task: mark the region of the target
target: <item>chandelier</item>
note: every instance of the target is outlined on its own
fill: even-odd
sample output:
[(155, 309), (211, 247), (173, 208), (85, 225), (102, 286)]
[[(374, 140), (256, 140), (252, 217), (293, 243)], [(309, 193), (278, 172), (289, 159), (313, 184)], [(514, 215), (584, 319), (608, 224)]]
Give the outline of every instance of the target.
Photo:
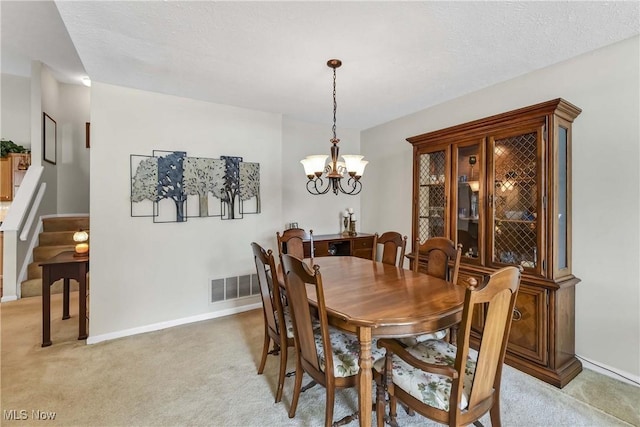
[[(333, 71), (333, 138), (330, 140), (331, 144), (331, 158), (328, 164), (326, 161), (329, 155), (314, 155), (308, 156), (301, 161), (308, 179), (306, 187), (309, 193), (316, 195), (326, 194), (331, 189), (336, 196), (339, 192), (350, 195), (356, 195), (361, 191), (362, 187), (360, 179), (368, 162), (361, 159), (365, 156), (357, 155), (342, 155), (343, 161), (338, 161), (339, 155), (339, 149), (338, 144), (340, 140), (336, 136), (336, 113), (337, 109), (336, 94), (336, 69), (342, 65), (341, 61), (337, 59), (331, 59), (326, 63)], [(344, 186), (342, 179), (349, 177)]]

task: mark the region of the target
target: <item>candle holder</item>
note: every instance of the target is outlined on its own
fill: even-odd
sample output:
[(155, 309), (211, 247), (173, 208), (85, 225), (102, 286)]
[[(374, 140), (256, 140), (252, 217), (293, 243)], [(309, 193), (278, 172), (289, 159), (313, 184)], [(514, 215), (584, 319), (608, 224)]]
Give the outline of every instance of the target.
[(345, 217), (344, 215), (343, 221), (344, 229), (342, 234), (345, 235), (349, 235), (349, 224), (350, 222), (349, 217), (347, 214)]
[(356, 230), (356, 220), (353, 220), (352, 218), (352, 214), (350, 214), (349, 219), (349, 230), (348, 234), (351, 236), (355, 236), (357, 235)]

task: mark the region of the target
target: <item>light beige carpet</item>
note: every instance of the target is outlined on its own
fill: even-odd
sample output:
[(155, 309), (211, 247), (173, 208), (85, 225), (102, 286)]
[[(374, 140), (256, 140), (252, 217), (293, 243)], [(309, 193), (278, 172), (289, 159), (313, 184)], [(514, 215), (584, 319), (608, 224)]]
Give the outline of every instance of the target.
[[(2, 425), (39, 426), (317, 426), (323, 425), (324, 403), (324, 388), (317, 386), (301, 395), (296, 417), (289, 420), (287, 413), (290, 403), (293, 378), (286, 379), (284, 397), (282, 403), (274, 404), (277, 370), (277, 357), (269, 356), (264, 375), (256, 375), (262, 344), (263, 324), (260, 310), (92, 345), (77, 340), (77, 293), (72, 293), (71, 320), (61, 321), (61, 295), (52, 295), (52, 347), (40, 348), (41, 326), (40, 296), (1, 304), (2, 347), (1, 352)], [(610, 401), (625, 398), (622, 410), (615, 406), (597, 408), (588, 404), (589, 392), (570, 394), (506, 366), (502, 389), (502, 418), (504, 426), (609, 426), (640, 425), (637, 403), (640, 399), (640, 389), (588, 371), (578, 376), (570, 386), (579, 391), (583, 375), (589, 375), (585, 387), (599, 389), (600, 401)], [(355, 390), (337, 392), (335, 420), (353, 412), (357, 406)], [(417, 415), (410, 418), (399, 408), (399, 425), (404, 426), (429, 426), (436, 425)], [(55, 413), (55, 419), (45, 422), (33, 418), (41, 413)], [(25, 413), (27, 419), (19, 421), (6, 419), (20, 417)], [(491, 424), (487, 416), (482, 421), (487, 427)], [(295, 366), (290, 356), (289, 371)]]

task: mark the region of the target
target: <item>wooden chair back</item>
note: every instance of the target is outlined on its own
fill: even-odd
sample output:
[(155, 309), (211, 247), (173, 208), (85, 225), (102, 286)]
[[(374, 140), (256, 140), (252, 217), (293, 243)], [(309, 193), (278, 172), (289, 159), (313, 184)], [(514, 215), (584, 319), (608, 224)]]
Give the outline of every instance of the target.
[[(449, 414), (461, 424), (468, 424), (478, 419), (491, 408), (492, 425), (500, 425), (499, 405), (502, 368), (512, 321), (512, 316), (515, 305), (522, 271), (516, 267), (510, 266), (501, 269), (488, 276), (483, 285), (476, 289), (471, 288), (466, 291), (462, 322), (459, 327), (457, 352), (454, 368), (458, 374), (458, 378), (453, 380), (450, 400), (451, 404)], [(476, 366), (467, 409), (464, 413), (459, 409), (466, 372), (466, 363), (469, 352), (474, 310), (484, 305), (486, 319), (480, 341)]]
[(387, 264), (402, 267), (403, 265), (405, 252), (406, 248), (407, 236), (402, 236), (399, 232), (389, 231), (379, 236), (377, 232), (374, 236), (373, 253), (372, 259), (377, 262), (378, 248), (378, 244), (382, 245), (382, 251), (381, 262)]
[(278, 385), (275, 401), (279, 402), (282, 396), (286, 366), (288, 347), (294, 347), (293, 339), (287, 335), (287, 324), (284, 313), (284, 296), (281, 292), (274, 258), (272, 250), (265, 251), (259, 244), (251, 242), (262, 302), (265, 327), (265, 332), (262, 356), (258, 370), (258, 374), (262, 374), (265, 366), (271, 340), (274, 342), (274, 350), (271, 354), (280, 354), (280, 363)]
[[(294, 392), (289, 414), (290, 419), (295, 416), (298, 400), (300, 395), (303, 372), (307, 373), (315, 383), (326, 387), (325, 427), (332, 427), (335, 396), (336, 388), (356, 387), (357, 374), (344, 377), (335, 377), (333, 355), (321, 274), (319, 265), (314, 265), (311, 270), (304, 261), (288, 254), (282, 254), (281, 262), (292, 320), (294, 328), (294, 338), (297, 356)], [(322, 349), (317, 348), (312, 319), (314, 312), (319, 320)], [(317, 306), (313, 312), (310, 306), (307, 291), (310, 287), (316, 292)], [(353, 416), (347, 416), (340, 421), (352, 420)], [(324, 361), (324, 370), (320, 365), (321, 357)]]
[(305, 259), (303, 242), (307, 235), (304, 229), (298, 228), (293, 228), (283, 231), (282, 235), (278, 232), (276, 233), (278, 244), (279, 255), (288, 254), (300, 259)]
[(423, 257), (427, 257), (426, 273), (432, 276), (441, 278), (455, 284), (457, 283), (462, 248), (460, 244), (456, 246), (454, 242), (448, 239), (441, 237), (432, 237), (421, 244), (418, 238), (416, 239), (415, 246), (416, 257), (413, 263), (413, 270), (417, 272), (420, 266), (419, 258)]
[(252, 242), (251, 245), (254, 257), (265, 317), (265, 320), (270, 330), (276, 334), (280, 335), (280, 325), (284, 325), (283, 304), (278, 283), (277, 272), (272, 250), (265, 251), (259, 244)]
[[(288, 254), (283, 254), (281, 258), (290, 310), (294, 327), (294, 337), (303, 369), (316, 381), (322, 384), (326, 384), (325, 373), (320, 369), (318, 353), (316, 348), (312, 320), (313, 313), (308, 301), (306, 284), (312, 285), (316, 293), (317, 299), (317, 316), (320, 322), (324, 354), (331, 355), (331, 345), (328, 330), (328, 323), (321, 275), (317, 264), (311, 270), (304, 261)], [(327, 356), (325, 372), (333, 373), (333, 359)]]

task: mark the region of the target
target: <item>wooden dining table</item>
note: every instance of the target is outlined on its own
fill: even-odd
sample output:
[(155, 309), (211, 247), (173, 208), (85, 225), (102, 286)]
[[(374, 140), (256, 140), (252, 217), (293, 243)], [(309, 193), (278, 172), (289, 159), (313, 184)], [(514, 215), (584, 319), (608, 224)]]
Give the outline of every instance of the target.
[[(433, 332), (451, 327), (461, 321), (465, 292), (465, 287), (453, 285), (441, 279), (378, 262), (350, 256), (327, 256), (305, 260), (311, 264), (319, 265), (322, 278), (326, 306), (330, 324), (348, 332), (356, 334), (360, 343), (360, 353), (358, 387), (360, 425), (370, 427), (372, 415), (372, 367), (371, 352), (372, 338), (403, 337)], [(309, 288), (310, 304), (317, 304), (315, 292)]]

